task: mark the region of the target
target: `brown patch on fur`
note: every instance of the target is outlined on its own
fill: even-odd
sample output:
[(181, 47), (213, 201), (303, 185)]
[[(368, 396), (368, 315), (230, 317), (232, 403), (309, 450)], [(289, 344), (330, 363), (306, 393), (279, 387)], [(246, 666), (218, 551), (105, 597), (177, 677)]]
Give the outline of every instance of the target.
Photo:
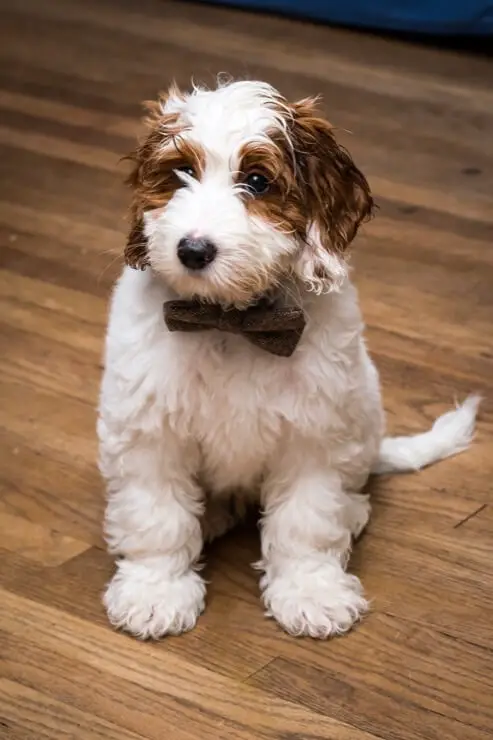
[(142, 218), (134, 218), (127, 241), (124, 253), (125, 263), (135, 269), (139, 269), (143, 270), (149, 264), (147, 254), (147, 240), (144, 234), (144, 224)]
[[(167, 96), (160, 96), (159, 100), (146, 103), (147, 115), (144, 122), (149, 131), (128, 159), (133, 163), (133, 168), (127, 179), (127, 184), (132, 188), (133, 196), (131, 207), (131, 228), (125, 251), (125, 263), (137, 269), (142, 269), (148, 264), (147, 243), (143, 230), (143, 216), (144, 212), (165, 207), (175, 192), (183, 184), (174, 171), (183, 166), (191, 167), (199, 178), (204, 168), (204, 156), (200, 147), (181, 137), (186, 128), (180, 121), (177, 113), (162, 113)], [(175, 97), (180, 94), (176, 89), (172, 93)]]
[(240, 171), (239, 182), (243, 181), (249, 174), (256, 173), (264, 175), (270, 182), (270, 189), (264, 194), (253, 197), (246, 196), (245, 205), (250, 213), (270, 222), (277, 229), (303, 239), (306, 234), (307, 218), (302, 189), (296, 178), (296, 169), (293, 158), (293, 153), (290, 149), (286, 138), (281, 132), (275, 131), (269, 134), (270, 141), (261, 143), (255, 142), (247, 143), (240, 152)]
[[(308, 228), (312, 223), (318, 227), (323, 248), (341, 255), (354, 238), (361, 223), (372, 215), (374, 205), (366, 178), (355, 165), (348, 152), (336, 142), (332, 125), (319, 116), (316, 109), (316, 101), (311, 99), (301, 101), (290, 106), (292, 117), (288, 124), (288, 135), (280, 131), (271, 132), (271, 143), (254, 143), (246, 145), (241, 152), (240, 181), (253, 172), (264, 174), (271, 183), (268, 193), (246, 199), (246, 206), (250, 212), (270, 222), (277, 228), (298, 238), (301, 244), (305, 241)], [(315, 265), (314, 270), (317, 278), (324, 278), (322, 265)]]
[(374, 204), (367, 180), (354, 163), (349, 153), (335, 139), (333, 126), (318, 114), (316, 99), (305, 99), (291, 106), (293, 114), (291, 135), (299, 172), (298, 177), (305, 191), (305, 202), (310, 220), (318, 226), (324, 247), (341, 254), (354, 238), (361, 223), (372, 216)]

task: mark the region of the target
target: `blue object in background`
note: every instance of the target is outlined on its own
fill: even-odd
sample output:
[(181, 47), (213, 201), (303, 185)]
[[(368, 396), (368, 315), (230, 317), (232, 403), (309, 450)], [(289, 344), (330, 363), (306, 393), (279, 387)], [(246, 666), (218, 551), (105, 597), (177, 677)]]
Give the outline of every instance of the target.
[(216, 4), (240, 7), (246, 10), (261, 10), (348, 26), (416, 33), (448, 35), (493, 35), (493, 0), (238, 0), (215, 0)]

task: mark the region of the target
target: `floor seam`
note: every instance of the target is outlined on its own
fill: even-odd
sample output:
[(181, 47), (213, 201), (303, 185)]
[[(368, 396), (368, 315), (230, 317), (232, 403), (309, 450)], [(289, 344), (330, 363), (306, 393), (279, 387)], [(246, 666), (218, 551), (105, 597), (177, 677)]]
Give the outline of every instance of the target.
[(281, 656), (275, 656), (269, 660), (263, 665), (241, 680), (241, 683), (247, 683), (253, 678), (268, 667), (277, 660)]
[(487, 508), (488, 504), (485, 503), (481, 505), (480, 504), (479, 508), (474, 511), (454, 525), (453, 529), (457, 529), (464, 524), (479, 514)]

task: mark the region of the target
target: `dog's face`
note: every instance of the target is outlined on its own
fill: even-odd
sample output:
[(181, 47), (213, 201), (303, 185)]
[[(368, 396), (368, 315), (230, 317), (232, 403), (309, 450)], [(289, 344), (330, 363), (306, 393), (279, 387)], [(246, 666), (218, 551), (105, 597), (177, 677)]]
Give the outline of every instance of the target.
[(188, 95), (173, 88), (157, 102), (149, 105), (148, 134), (132, 157), (135, 166), (128, 180), (133, 189), (132, 226), (125, 254), (127, 264), (140, 268), (150, 265), (178, 295), (242, 306), (271, 290), (294, 275), (317, 293), (337, 287), (347, 272), (343, 252), (354, 237), (361, 222), (371, 214), (373, 204), (367, 182), (346, 151), (336, 143), (330, 123), (319, 117), (313, 99), (290, 104), (267, 84), (258, 82), (235, 82), (211, 91), (196, 89)]

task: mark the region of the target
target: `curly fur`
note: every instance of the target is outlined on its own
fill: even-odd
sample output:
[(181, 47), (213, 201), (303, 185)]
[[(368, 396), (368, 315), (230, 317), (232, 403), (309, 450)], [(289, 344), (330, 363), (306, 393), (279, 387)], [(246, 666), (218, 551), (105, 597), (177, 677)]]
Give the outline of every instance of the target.
[[(386, 439), (378, 375), (366, 349), (357, 294), (347, 275), (344, 251), (373, 206), (367, 182), (348, 154), (337, 146), (331, 127), (316, 114), (313, 101), (291, 105), (265, 83), (241, 82), (185, 94), (173, 91), (155, 106), (149, 134), (137, 150), (131, 182), (134, 200), (128, 262), (112, 296), (99, 412), (100, 468), (109, 489), (105, 528), (110, 551), (121, 556), (104, 598), (110, 622), (144, 639), (191, 630), (205, 605), (205, 586), (198, 569), (204, 539), (221, 534), (233, 525), (249, 500), (258, 499), (263, 508), (261, 583), (266, 612), (291, 634), (324, 638), (347, 631), (368, 609), (360, 581), (346, 570), (352, 539), (360, 534), (370, 515), (369, 499), (361, 492), (371, 470), (387, 471), (417, 468), (465, 448), (472, 437), (477, 398), (442, 418), (429, 433), (414, 438)], [(162, 307), (166, 299), (193, 297), (241, 307), (270, 289), (285, 303), (296, 301), (304, 310), (308, 324), (296, 352), (288, 359), (272, 356), (239, 337), (218, 332), (170, 333), (163, 322)], [(204, 235), (217, 244), (217, 259), (199, 275), (187, 273), (176, 257), (177, 240), (190, 233)], [(243, 185), (247, 167), (260, 168), (265, 158), (266, 168), (278, 166), (278, 176), (266, 198), (253, 201)], [(190, 169), (176, 171), (181, 162)]]

